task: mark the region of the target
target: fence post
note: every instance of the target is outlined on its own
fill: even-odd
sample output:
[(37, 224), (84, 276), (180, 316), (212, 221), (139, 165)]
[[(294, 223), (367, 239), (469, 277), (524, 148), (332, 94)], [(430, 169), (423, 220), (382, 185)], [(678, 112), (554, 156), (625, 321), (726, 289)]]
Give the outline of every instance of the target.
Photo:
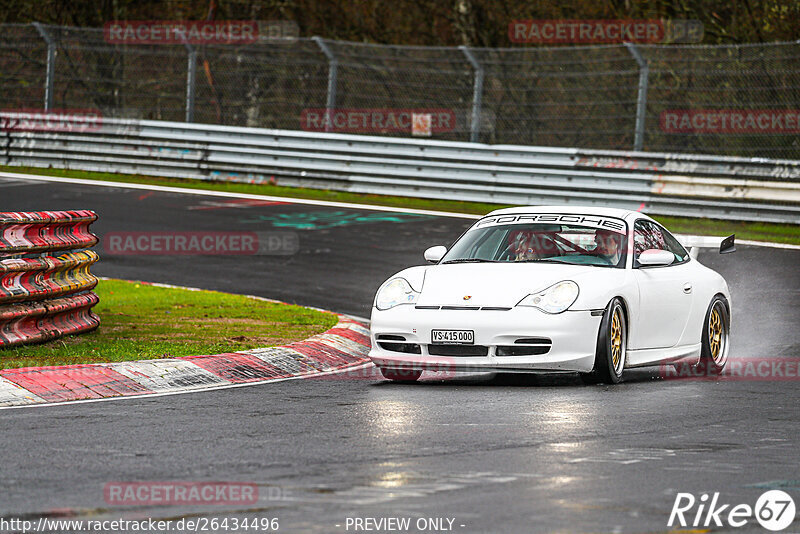
[(193, 122), (194, 118), (195, 90), (197, 55), (195, 48), (188, 43), (184, 43), (188, 53), (187, 79), (185, 111), (185, 122)]
[(45, 92), (45, 101), (44, 103), (45, 111), (49, 111), (52, 107), (53, 101), (55, 56), (56, 52), (56, 44), (44, 27), (38, 22), (32, 23), (47, 44), (47, 58), (46, 69)]
[(649, 66), (647, 62), (633, 43), (626, 42), (625, 45), (638, 64), (639, 68), (639, 76), (636, 118), (634, 145), (634, 151), (640, 151), (643, 149), (643, 143), (645, 128), (645, 120), (649, 70)]
[(325, 131), (330, 131), (331, 127), (332, 115), (336, 105), (336, 92), (338, 69), (338, 62), (333, 52), (323, 39), (315, 35), (313, 39), (317, 44), (328, 60), (329, 66), (327, 94), (326, 110)]
[(461, 45), (460, 48), (472, 66), (475, 72), (474, 78), (473, 95), (473, 101), (471, 119), (471, 125), (470, 142), (476, 142), (479, 140), (481, 113), (482, 96), (484, 77), (484, 69), (471, 51), (467, 46)]

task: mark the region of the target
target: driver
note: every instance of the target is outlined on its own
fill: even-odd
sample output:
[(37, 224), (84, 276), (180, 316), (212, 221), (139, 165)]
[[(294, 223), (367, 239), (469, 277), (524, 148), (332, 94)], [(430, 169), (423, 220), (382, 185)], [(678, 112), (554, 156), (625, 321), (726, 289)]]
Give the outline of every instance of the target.
[(536, 251), (536, 237), (533, 231), (527, 230), (523, 230), (518, 232), (513, 241), (512, 251), (515, 261), (519, 261), (534, 260), (538, 259), (538, 255)]
[(622, 245), (621, 247), (622, 234), (612, 231), (598, 228), (595, 232), (595, 242), (596, 244), (595, 253), (608, 261), (613, 265), (617, 265), (622, 255)]

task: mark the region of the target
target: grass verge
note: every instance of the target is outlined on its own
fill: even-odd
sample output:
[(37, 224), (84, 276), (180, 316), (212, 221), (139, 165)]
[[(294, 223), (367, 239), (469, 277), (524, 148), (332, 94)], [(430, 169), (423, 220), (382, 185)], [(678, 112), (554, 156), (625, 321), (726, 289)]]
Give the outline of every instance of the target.
[(337, 323), (336, 315), (302, 307), (257, 300), (243, 296), (210, 291), (197, 291), (158, 287), (143, 283), (118, 280), (101, 280), (95, 291), (101, 299), (94, 309), (101, 319), (101, 326), (93, 332), (75, 336), (69, 336), (43, 344), (0, 350), (0, 368), (63, 365), (98, 362), (111, 362), (221, 353), (284, 344), (301, 340), (328, 329)]
[[(290, 187), (267, 184), (252, 184), (228, 182), (211, 182), (187, 179), (180, 179), (71, 170), (0, 166), (0, 171), (117, 182), (146, 184), (196, 189), (308, 199), (441, 211), (455, 213), (483, 214), (509, 205), (448, 200), (440, 200), (364, 194)], [(663, 216), (653, 216), (674, 233), (719, 236), (726, 236), (734, 232), (738, 239), (765, 241), (800, 245), (800, 225), (747, 222), (737, 222), (708, 219)]]

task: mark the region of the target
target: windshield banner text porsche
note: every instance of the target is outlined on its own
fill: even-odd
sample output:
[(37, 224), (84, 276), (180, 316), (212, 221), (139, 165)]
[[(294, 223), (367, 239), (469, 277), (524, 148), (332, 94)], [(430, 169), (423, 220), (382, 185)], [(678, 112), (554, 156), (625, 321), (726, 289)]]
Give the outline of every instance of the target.
[(622, 234), (626, 233), (626, 226), (623, 220), (618, 219), (588, 215), (572, 214), (510, 214), (483, 218), (471, 228), (476, 229), (494, 225), (511, 224), (540, 223), (546, 224), (551, 223), (560, 224), (579, 225), (610, 230)]

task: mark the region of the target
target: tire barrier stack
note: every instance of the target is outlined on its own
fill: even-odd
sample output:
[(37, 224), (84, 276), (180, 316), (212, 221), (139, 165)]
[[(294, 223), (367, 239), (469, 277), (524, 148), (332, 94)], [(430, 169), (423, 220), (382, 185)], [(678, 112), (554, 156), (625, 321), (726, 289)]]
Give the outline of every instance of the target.
[(88, 249), (98, 243), (98, 238), (90, 232), (89, 225), (97, 219), (96, 213), (88, 210), (69, 211), (17, 212), (0, 213), (0, 348), (51, 340), (66, 335), (91, 331), (99, 327), (100, 319), (91, 309), (100, 300), (92, 291), (97, 284), (97, 278), (89, 272), (90, 266), (100, 259), (97, 253)]

